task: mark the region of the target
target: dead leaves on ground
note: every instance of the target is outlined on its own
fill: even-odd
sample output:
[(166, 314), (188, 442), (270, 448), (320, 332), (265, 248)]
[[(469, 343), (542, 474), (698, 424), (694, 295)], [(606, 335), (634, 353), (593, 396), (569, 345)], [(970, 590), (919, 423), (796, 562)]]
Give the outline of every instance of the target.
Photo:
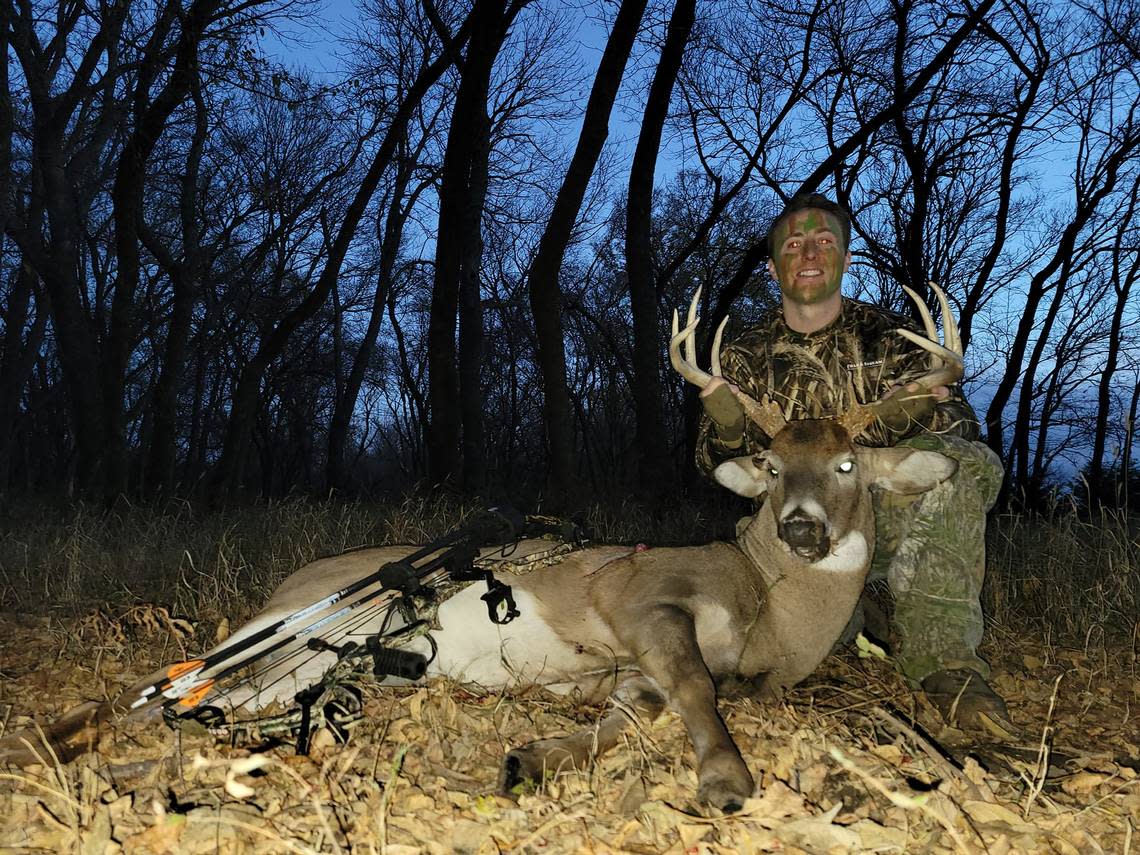
[[(567, 770), (514, 801), (494, 792), (499, 763), (506, 747), (587, 726), (605, 712), (537, 692), (509, 699), (479, 696), (442, 682), (416, 689), (375, 691), (364, 702), (368, 716), (344, 746), (317, 734), (310, 757), (296, 757), (286, 745), (266, 750), (224, 746), (152, 725), (105, 739), (103, 753), (69, 765), (0, 772), (0, 849), (103, 853), (288, 852), (486, 853), (525, 852), (735, 853), (740, 852), (1120, 852), (1140, 825), (1140, 784), (1129, 760), (1140, 756), (1130, 711), (1137, 706), (1135, 660), (1130, 651), (1084, 654), (1019, 643), (1018, 660), (998, 664), (996, 680), (1025, 739), (1019, 750), (974, 761), (967, 737), (939, 729), (937, 718), (895, 678), (888, 662), (847, 657), (829, 660), (824, 672), (780, 705), (724, 704), (726, 718), (761, 786), (737, 815), (709, 816), (695, 804), (696, 778), (683, 727), (674, 714), (629, 730), (626, 742), (587, 771)], [(27, 669), (2, 686), (9, 728), (25, 723), (28, 712), (57, 713), (69, 698), (100, 696), (110, 680), (104, 670), (63, 657), (52, 670), (56, 703), (45, 703), (44, 685)], [(35, 629), (0, 620), (0, 653), (38, 643)], [(120, 664), (107, 673), (124, 682), (136, 667)]]

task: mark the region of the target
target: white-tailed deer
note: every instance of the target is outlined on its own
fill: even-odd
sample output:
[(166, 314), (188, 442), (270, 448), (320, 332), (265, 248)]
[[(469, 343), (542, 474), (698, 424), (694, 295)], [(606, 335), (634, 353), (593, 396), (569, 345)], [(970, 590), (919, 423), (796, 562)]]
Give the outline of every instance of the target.
[[(538, 683), (598, 700), (614, 693), (629, 705), (653, 716), (669, 705), (680, 714), (697, 755), (700, 800), (726, 810), (738, 808), (753, 791), (753, 779), (717, 710), (717, 686), (745, 687), (750, 694), (772, 694), (801, 681), (819, 665), (843, 630), (862, 592), (874, 545), (871, 488), (917, 495), (954, 474), (956, 463), (940, 454), (906, 448), (864, 448), (854, 442), (873, 417), (873, 406), (859, 407), (834, 419), (793, 421), (785, 426), (777, 408), (766, 401), (757, 402), (736, 391), (748, 414), (772, 439), (769, 450), (722, 463), (714, 472), (716, 481), (744, 497), (765, 499), (755, 515), (739, 524), (736, 542), (636, 551), (617, 546), (593, 546), (569, 553), (558, 563), (520, 576), (501, 574), (501, 581), (511, 586), (520, 616), (504, 626), (489, 621), (483, 587), (474, 583), (438, 606), (439, 630), (431, 632), (437, 650), (426, 676), (443, 675), (491, 689)], [(283, 582), (262, 613), (227, 641), (250, 636), (357, 580), (379, 566), (409, 556), (414, 547), (384, 547), (357, 551), (307, 564)], [(617, 709), (588, 732), (535, 742), (507, 753), (501, 779), (505, 788), (571, 763), (580, 764), (615, 744), (627, 718)], [(316, 681), (335, 658), (326, 651), (299, 668), (286, 660), (263, 676), (261, 693), (240, 699), (255, 705), (291, 696), (306, 683)], [(961, 373), (961, 354), (952, 317), (943, 301), (947, 348), (940, 345), (927, 315), (928, 340), (919, 341), (936, 356), (928, 385), (942, 385)], [(675, 369), (701, 387), (712, 378), (694, 365), (695, 297), (684, 330), (675, 319), (670, 354)], [(379, 616), (372, 623), (358, 621), (352, 632), (366, 637), (379, 631)], [(521, 554), (550, 544), (525, 541), (516, 547)], [(719, 329), (713, 349), (713, 373), (718, 373)]]

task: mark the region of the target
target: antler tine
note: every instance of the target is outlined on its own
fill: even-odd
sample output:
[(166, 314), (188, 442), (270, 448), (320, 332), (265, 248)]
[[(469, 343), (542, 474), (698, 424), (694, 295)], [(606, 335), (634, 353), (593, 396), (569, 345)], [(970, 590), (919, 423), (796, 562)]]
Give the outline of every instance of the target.
[(918, 307), (927, 335), (924, 337), (910, 330), (899, 328), (896, 332), (931, 353), (934, 357), (932, 369), (921, 381), (928, 386), (946, 385), (962, 378), (964, 371), (964, 355), (959, 332), (947, 296), (937, 284), (931, 281), (927, 283), (938, 299), (943, 318), (944, 334), (944, 344), (939, 341), (934, 321), (922, 298), (905, 284), (904, 289)]
[(866, 405), (859, 403), (853, 379), (849, 374), (847, 382), (848, 386), (848, 399), (851, 403), (846, 409), (837, 415), (836, 419), (839, 424), (846, 429), (852, 438), (858, 438), (875, 420), (877, 416), (873, 405)]
[(718, 326), (715, 332), (712, 346), (711, 357), (711, 368), (713, 376), (722, 376), (720, 360), (720, 353), (724, 329), (725, 329), (729, 319), (727, 314)]
[[(702, 388), (712, 380), (712, 376), (698, 367), (696, 363), (694, 337), (699, 320), (697, 310), (701, 289), (698, 288), (690, 304), (684, 329), (679, 329), (679, 315), (675, 308), (673, 313), (669, 351), (670, 361), (674, 369), (689, 382)], [(713, 368), (719, 375), (719, 358), (717, 358)]]
[[(714, 335), (711, 357), (711, 374), (705, 372), (696, 365), (695, 334), (700, 319), (697, 312), (701, 291), (699, 287), (690, 303), (684, 328), (680, 328), (679, 313), (674, 308), (669, 349), (670, 361), (674, 369), (688, 381), (703, 389), (714, 377), (721, 377), (720, 350), (724, 331), (728, 318), (723, 319)], [(786, 421), (780, 408), (766, 396), (759, 403), (732, 383), (728, 386), (744, 410), (746, 417), (755, 423), (771, 438), (785, 426)]]
[(935, 294), (939, 302), (943, 321), (945, 346), (964, 358), (964, 350), (961, 340), (960, 333), (947, 296), (944, 292), (935, 282), (928, 280), (928, 285)]
[[(930, 395), (930, 388), (957, 382), (964, 374), (964, 353), (958, 328), (947, 296), (937, 284), (931, 281), (927, 283), (938, 299), (943, 319), (943, 342), (939, 341), (936, 325), (923, 299), (914, 291), (906, 286), (902, 286), (918, 308), (926, 333), (925, 337), (910, 330), (899, 328), (896, 332), (929, 352), (932, 357), (931, 370), (914, 382), (926, 388), (915, 394)], [(836, 418), (848, 431), (853, 438), (858, 438), (875, 420), (880, 402), (865, 405), (859, 403), (852, 378), (848, 378), (850, 407)]]
[[(918, 309), (928, 339), (934, 341), (938, 340), (937, 328), (925, 302), (919, 294), (908, 286), (904, 284), (902, 288), (912, 300)], [(934, 283), (927, 283), (931, 285)]]

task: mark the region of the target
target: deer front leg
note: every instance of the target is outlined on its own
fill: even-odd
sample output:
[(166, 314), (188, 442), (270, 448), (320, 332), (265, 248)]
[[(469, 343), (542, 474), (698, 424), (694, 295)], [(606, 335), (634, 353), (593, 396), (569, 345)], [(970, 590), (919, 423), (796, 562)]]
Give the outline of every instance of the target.
[[(505, 756), (500, 776), (500, 787), (503, 792), (509, 792), (521, 783), (541, 781), (544, 776), (568, 768), (583, 768), (593, 759), (616, 745), (629, 722), (628, 714), (622, 709), (616, 709), (604, 717), (597, 725), (567, 736), (538, 740), (512, 750)], [(634, 709), (643, 717), (651, 721), (661, 714), (666, 704), (665, 699), (649, 680), (641, 676), (626, 679), (614, 692), (612, 697), (617, 701)]]
[(643, 673), (654, 682), (683, 720), (697, 757), (699, 785), (698, 799), (726, 811), (738, 811), (755, 788), (752, 777), (717, 710), (715, 685), (698, 646), (693, 617), (683, 609), (670, 605), (660, 605), (626, 623), (617, 634), (627, 649), (638, 652), (638, 664)]

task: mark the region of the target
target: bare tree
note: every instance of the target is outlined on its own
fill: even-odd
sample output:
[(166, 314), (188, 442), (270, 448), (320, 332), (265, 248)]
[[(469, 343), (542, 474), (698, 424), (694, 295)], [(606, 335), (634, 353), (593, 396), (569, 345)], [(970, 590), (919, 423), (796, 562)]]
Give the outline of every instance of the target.
[[(1122, 207), (1113, 213), (1119, 224), (1109, 252), (1110, 273), (1108, 279), (1112, 289), (1112, 312), (1108, 335), (1104, 367), (1097, 385), (1097, 411), (1088, 476), (1091, 488), (1096, 489), (1103, 479), (1105, 453), (1112, 413), (1112, 389), (1123, 348), (1126, 311), (1130, 304), (1134, 287), (1140, 277), (1140, 252), (1138, 207), (1140, 203), (1140, 172), (1133, 179), (1131, 186), (1125, 194)], [(1123, 456), (1122, 479), (1127, 482), (1129, 457)]]
[[(471, 489), (480, 490), (485, 475), (479, 374), (482, 346), (482, 321), (478, 279), (482, 250), (480, 223), (485, 196), (490, 142), (490, 119), (486, 113), (492, 68), (512, 22), (525, 3), (521, 0), (476, 0), (470, 13), (471, 37), (454, 103), (441, 175), (431, 318), (428, 341), (430, 421), (428, 435), (429, 476), (437, 484), (459, 476)], [(460, 315), (458, 364), (455, 347), (457, 319)]]
[(633, 363), (636, 380), (633, 392), (636, 416), (635, 453), (640, 462), (641, 484), (647, 494), (655, 492), (670, 471), (662, 416), (663, 390), (660, 371), (660, 315), (652, 267), (651, 216), (653, 185), (661, 139), (673, 89), (695, 19), (695, 0), (676, 0), (646, 100), (638, 140), (630, 169), (626, 230), (626, 270), (633, 321)]
[[(1007, 468), (1013, 468), (1021, 481), (1028, 477), (1029, 433), (1027, 410), (1044, 345), (1030, 347), (1031, 338), (1041, 342), (1049, 337), (1065, 286), (1065, 274), (1075, 268), (1074, 256), (1087, 227), (1140, 153), (1140, 89), (1135, 84), (1133, 69), (1119, 66), (1110, 46), (1102, 41), (1099, 50), (1078, 54), (1066, 70), (1070, 91), (1061, 104), (1079, 134), (1073, 174), (1074, 205), (1058, 233), (1055, 250), (1031, 277), (1026, 293), (1025, 307), (1012, 340), (1006, 368), (985, 416), (988, 445), (1000, 454), (1005, 454), (1005, 410), (1019, 384), (1022, 390)], [(1060, 288), (1043, 320), (1038, 318), (1038, 311), (1047, 293)]]
[(227, 493), (237, 490), (240, 484), (262, 377), (273, 361), (280, 355), (293, 332), (326, 302), (339, 275), (341, 265), (353, 240), (358, 225), (382, 177), (389, 166), (408, 122), (427, 91), (453, 62), (454, 49), (466, 42), (470, 18), (460, 28), (453, 40), (433, 58), (426, 50), (420, 60), (414, 81), (401, 101), (396, 104), (388, 126), (365, 174), (342, 219), (330, 246), (322, 271), (313, 288), (296, 307), (285, 315), (269, 333), (253, 357), (245, 366), (235, 389), (223, 448), (214, 479)]
[(574, 497), (580, 490), (574, 460), (573, 425), (566, 373), (565, 337), (561, 307), (562, 295), (558, 280), (574, 226), (580, 212), (587, 188), (608, 134), (610, 114), (645, 10), (646, 0), (623, 0), (616, 16), (593, 82), (577, 144), (529, 270), (530, 304), (534, 319), (544, 398), (544, 422), (548, 445), (552, 496)]
[[(75, 445), (75, 477), (80, 489), (101, 489), (103, 452), (106, 446), (99, 365), (91, 356), (100, 352), (98, 337), (87, 312), (87, 282), (83, 281), (86, 219), (99, 185), (79, 182), (81, 176), (96, 173), (117, 125), (122, 108), (113, 98), (114, 83), (123, 70), (119, 46), (122, 28), (131, 8), (128, 3), (118, 3), (94, 17), (82, 4), (65, 8), (59, 16), (44, 14), (29, 1), (14, 7), (12, 0), (3, 0), (3, 20), (11, 53), (16, 57), (29, 102), (30, 172), (27, 196), (17, 200), (20, 210), (6, 225), (27, 264), (34, 270), (48, 294)], [(54, 29), (39, 24), (46, 19), (54, 21)], [(76, 45), (86, 36), (86, 47)]]

